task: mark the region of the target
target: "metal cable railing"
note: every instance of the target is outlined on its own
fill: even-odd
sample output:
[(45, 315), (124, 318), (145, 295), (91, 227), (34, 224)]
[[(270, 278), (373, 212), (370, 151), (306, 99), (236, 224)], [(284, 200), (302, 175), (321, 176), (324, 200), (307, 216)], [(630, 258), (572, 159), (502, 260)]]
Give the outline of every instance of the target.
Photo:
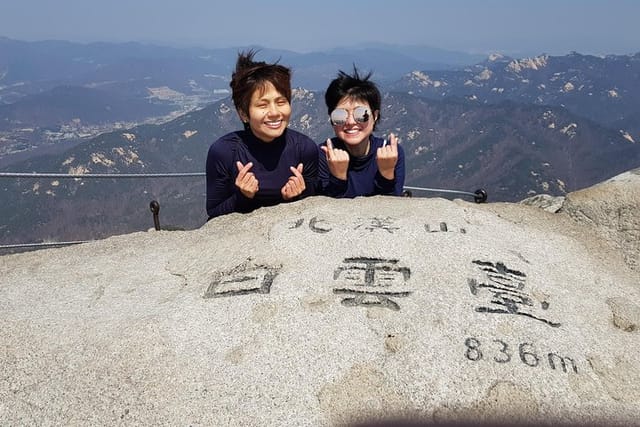
[[(133, 174), (115, 174), (111, 173), (101, 174), (76, 174), (54, 173), (28, 173), (0, 172), (0, 178), (47, 178), (70, 179), (80, 179), (84, 178), (95, 179), (167, 178), (190, 177), (203, 177), (207, 175), (203, 172), (181, 173), (155, 173)], [(472, 193), (465, 191), (445, 189), (404, 186), (403, 196), (408, 197), (412, 197), (412, 191), (421, 191), (437, 193), (457, 194), (473, 197), (476, 203), (484, 203), (487, 199), (487, 193), (484, 189), (479, 189)], [(94, 240), (83, 240), (79, 241), (55, 242), (26, 243), (16, 244), (0, 245), (0, 250), (56, 247), (72, 245), (92, 242)], [(153, 214), (154, 226), (155, 230), (160, 230), (159, 214), (160, 206), (158, 202), (154, 200), (150, 204), (150, 209)]]
[(0, 174), (0, 178), (59, 178), (66, 179), (89, 178), (94, 179), (107, 178), (111, 179), (126, 178), (161, 178), (168, 177), (172, 178), (179, 177), (201, 177), (207, 175), (203, 172), (185, 173), (157, 173), (135, 174), (115, 174), (111, 173), (103, 174), (74, 174), (52, 173), (18, 173), (2, 172)]
[(85, 240), (81, 241), (54, 242), (29, 243), (23, 244), (16, 244), (0, 245), (0, 249), (15, 249), (40, 248), (53, 247), (66, 246), (87, 243), (94, 241), (92, 240)]
[(488, 196), (486, 191), (483, 189), (479, 189), (472, 193), (464, 191), (456, 190), (429, 188), (417, 187), (405, 186), (402, 188), (406, 191), (407, 190), (414, 190), (441, 193), (456, 194), (465, 195), (473, 197), (476, 203), (482, 203), (486, 202)]

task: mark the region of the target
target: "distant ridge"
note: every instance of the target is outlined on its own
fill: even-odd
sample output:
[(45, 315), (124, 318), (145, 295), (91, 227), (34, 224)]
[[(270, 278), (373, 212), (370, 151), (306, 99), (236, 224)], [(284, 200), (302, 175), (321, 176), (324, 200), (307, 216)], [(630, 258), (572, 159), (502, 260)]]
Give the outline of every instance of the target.
[(119, 122), (134, 122), (167, 114), (174, 109), (169, 105), (155, 104), (145, 100), (114, 94), (103, 90), (77, 86), (57, 86), (51, 90), (40, 94), (27, 96), (10, 105), (0, 105), (0, 130), (6, 131), (18, 127), (42, 127), (56, 129), (62, 125), (71, 123), (75, 120), (89, 124), (97, 124)]
[(626, 117), (636, 117), (640, 112), (640, 86), (637, 81), (640, 70), (640, 53), (629, 55), (610, 55), (602, 57), (590, 55), (582, 55), (576, 52), (563, 56), (540, 55), (528, 58), (517, 59), (495, 54), (487, 60), (460, 70), (451, 71), (425, 70), (407, 74), (403, 79), (391, 86), (392, 90), (409, 92), (434, 99), (449, 97), (463, 98), (479, 104), (501, 102), (508, 100), (524, 104), (561, 106), (576, 114), (617, 130), (628, 133), (640, 142), (640, 122), (635, 121), (629, 122)]

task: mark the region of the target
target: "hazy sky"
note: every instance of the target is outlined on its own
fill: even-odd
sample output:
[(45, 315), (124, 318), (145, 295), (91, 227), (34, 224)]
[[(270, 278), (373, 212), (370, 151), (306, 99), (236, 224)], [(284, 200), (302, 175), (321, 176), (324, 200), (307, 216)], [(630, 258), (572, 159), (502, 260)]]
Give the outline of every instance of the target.
[(622, 54), (640, 52), (640, 0), (315, 0), (310, 2), (303, 0), (222, 0), (0, 0), (0, 36), (23, 40), (64, 39), (83, 42), (94, 41), (138, 41), (180, 46), (193, 45), (208, 47), (235, 47), (255, 44), (271, 48), (282, 48), (301, 52), (369, 42), (385, 42), (393, 44), (417, 44), (475, 53), (504, 52), (530, 55), (542, 53), (563, 54), (573, 51), (596, 54)]

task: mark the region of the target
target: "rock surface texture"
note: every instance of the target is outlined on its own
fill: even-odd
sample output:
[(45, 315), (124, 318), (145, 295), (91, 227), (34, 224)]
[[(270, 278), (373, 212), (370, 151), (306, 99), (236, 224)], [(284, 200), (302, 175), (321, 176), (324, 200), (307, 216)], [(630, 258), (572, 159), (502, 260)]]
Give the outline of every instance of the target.
[(0, 425), (94, 425), (339, 426), (374, 420), (402, 419), (431, 423), (447, 421), (640, 425), (640, 309), (639, 226), (640, 175), (633, 171), (588, 189), (568, 195), (557, 213), (521, 204), (476, 204), (457, 200), (380, 197), (339, 200), (317, 197), (285, 205), (217, 218), (195, 231), (141, 232), (76, 246), (0, 256)]

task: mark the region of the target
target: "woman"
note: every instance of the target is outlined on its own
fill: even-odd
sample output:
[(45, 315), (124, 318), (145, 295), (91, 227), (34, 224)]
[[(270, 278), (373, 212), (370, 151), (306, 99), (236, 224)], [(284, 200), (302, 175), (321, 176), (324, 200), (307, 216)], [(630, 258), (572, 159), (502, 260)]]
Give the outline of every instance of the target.
[(313, 194), (317, 179), (318, 153), (316, 144), (307, 136), (287, 128), (291, 115), (291, 69), (275, 63), (253, 62), (255, 51), (239, 54), (230, 85), (232, 89), (232, 98), (238, 114), (244, 125), (244, 130), (230, 133), (216, 140), (209, 149), (206, 165), (207, 185), (207, 213), (210, 218), (233, 212), (249, 212), (263, 206), (269, 206), (300, 199)]
[(354, 67), (353, 75), (349, 75), (341, 71), (328, 87), (325, 94), (325, 100), (336, 137), (329, 139), (320, 145), (319, 172), (319, 193), (333, 197), (346, 198), (386, 194), (401, 195), (404, 184), (404, 153), (395, 135), (391, 134), (388, 140), (376, 137), (372, 134), (380, 117), (381, 96), (377, 87), (370, 79), (371, 73), (363, 77), (359, 75), (358, 70)]

